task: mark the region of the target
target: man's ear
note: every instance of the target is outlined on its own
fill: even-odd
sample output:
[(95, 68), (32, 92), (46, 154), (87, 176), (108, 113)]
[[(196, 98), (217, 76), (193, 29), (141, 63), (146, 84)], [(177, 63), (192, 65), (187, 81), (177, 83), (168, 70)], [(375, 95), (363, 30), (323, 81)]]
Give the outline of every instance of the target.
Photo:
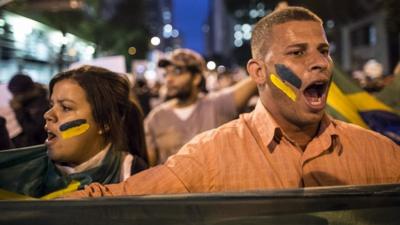
[(264, 65), (260, 60), (254, 59), (250, 59), (247, 64), (247, 70), (248, 72), (250, 77), (255, 81), (257, 85), (261, 85), (265, 84), (267, 77), (266, 69)]
[(199, 87), (200, 83), (202, 79), (202, 74), (198, 73), (196, 73), (193, 78), (193, 82), (194, 86)]

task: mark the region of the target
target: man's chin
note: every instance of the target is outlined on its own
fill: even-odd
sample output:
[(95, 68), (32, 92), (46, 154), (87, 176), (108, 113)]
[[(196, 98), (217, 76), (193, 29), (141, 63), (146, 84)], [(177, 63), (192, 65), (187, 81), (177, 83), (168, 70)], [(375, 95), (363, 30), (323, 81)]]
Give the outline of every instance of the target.
[(167, 99), (170, 99), (177, 98), (177, 93), (167, 93), (166, 96)]
[(317, 113), (309, 113), (311, 112), (305, 113), (296, 117), (292, 117), (292, 119), (288, 120), (293, 124), (294, 124), (299, 127), (305, 127), (314, 125), (319, 124), (322, 119), (324, 114), (324, 110), (321, 111)]
[(185, 101), (189, 99), (190, 97), (190, 93), (169, 93), (171, 94), (167, 94), (167, 99), (175, 99), (175, 98), (179, 100), (180, 101)]
[(319, 112), (309, 113), (304, 117), (304, 120), (305, 124), (311, 125), (316, 124), (318, 124), (322, 119), (324, 114), (324, 110), (320, 110)]

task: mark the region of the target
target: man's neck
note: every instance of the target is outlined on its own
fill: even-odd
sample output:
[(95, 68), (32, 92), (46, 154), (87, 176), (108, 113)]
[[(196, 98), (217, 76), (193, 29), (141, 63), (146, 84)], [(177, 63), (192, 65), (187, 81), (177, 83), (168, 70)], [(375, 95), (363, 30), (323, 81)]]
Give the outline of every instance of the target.
[(286, 126), (286, 127), (281, 126), (287, 136), (292, 140), (304, 151), (306, 148), (309, 142), (317, 135), (319, 127), (319, 124), (312, 124), (314, 125), (310, 125), (301, 127), (294, 126), (290, 127)]
[(317, 135), (319, 129), (320, 123), (321, 122), (307, 125), (298, 125), (290, 121), (289, 121), (282, 116), (281, 113), (277, 112), (274, 111), (275, 106), (271, 107), (267, 107), (265, 103), (264, 106), (269, 112), (271, 114), (275, 121), (288, 137), (293, 141), (303, 150), (306, 148), (308, 143)]

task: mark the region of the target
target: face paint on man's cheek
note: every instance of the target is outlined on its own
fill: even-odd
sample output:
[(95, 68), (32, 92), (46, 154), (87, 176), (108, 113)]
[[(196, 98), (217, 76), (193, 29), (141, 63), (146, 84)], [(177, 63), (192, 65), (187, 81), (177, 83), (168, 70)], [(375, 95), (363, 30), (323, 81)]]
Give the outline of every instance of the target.
[(289, 68), (286, 66), (282, 64), (276, 64), (275, 67), (275, 69), (277, 73), (283, 81), (285, 81), (289, 83), (298, 89), (300, 89), (302, 84), (302, 82), (300, 78)]
[(59, 128), (59, 129), (61, 132), (61, 137), (64, 139), (66, 139), (77, 136), (82, 134), (88, 130), (90, 126), (89, 125), (85, 119), (77, 119), (79, 120), (75, 120), (62, 124)]
[(279, 79), (277, 75), (271, 73), (270, 75), (270, 79), (273, 84), (285, 94), (293, 101), (296, 101), (297, 96), (296, 95), (292, 88), (287, 85), (282, 81)]
[(277, 74), (280, 78), (280, 80), (275, 74), (271, 74), (270, 78), (273, 84), (284, 93), (293, 101), (295, 101), (297, 97), (294, 90), (289, 86), (284, 82), (287, 82), (289, 83), (293, 86), (298, 89), (300, 89), (302, 82), (300, 78), (286, 66), (282, 64), (276, 64), (275, 67)]

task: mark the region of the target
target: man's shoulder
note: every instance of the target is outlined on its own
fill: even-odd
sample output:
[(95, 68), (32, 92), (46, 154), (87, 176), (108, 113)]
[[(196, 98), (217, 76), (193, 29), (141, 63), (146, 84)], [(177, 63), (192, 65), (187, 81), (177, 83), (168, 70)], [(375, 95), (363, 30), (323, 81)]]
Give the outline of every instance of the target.
[(369, 141), (393, 144), (392, 140), (391, 140), (387, 137), (379, 133), (372, 130), (367, 129), (357, 125), (350, 123), (334, 119), (332, 119), (336, 126), (337, 131), (339, 131), (339, 135), (345, 135), (350, 137), (348, 138), (354, 138), (361, 137), (365, 138), (365, 141)]
[(246, 124), (243, 120), (243, 118), (239, 118), (226, 123), (216, 128), (206, 131), (203, 132), (195, 136), (189, 143), (204, 144), (211, 143), (215, 144), (221, 142), (219, 141), (229, 142), (229, 139), (236, 137), (242, 136), (243, 132), (246, 132), (247, 128)]
[(349, 133), (363, 133), (369, 135), (375, 135), (379, 133), (377, 133), (368, 129), (362, 127), (358, 125), (350, 123), (335, 119), (331, 119), (331, 120), (335, 125), (336, 129), (340, 132), (346, 131), (344, 132)]
[(150, 121), (155, 119), (159, 117), (164, 117), (162, 116), (167, 115), (165, 113), (173, 110), (173, 100), (169, 100), (169, 101), (164, 102), (157, 106), (152, 109), (149, 113), (146, 118), (146, 121)]

